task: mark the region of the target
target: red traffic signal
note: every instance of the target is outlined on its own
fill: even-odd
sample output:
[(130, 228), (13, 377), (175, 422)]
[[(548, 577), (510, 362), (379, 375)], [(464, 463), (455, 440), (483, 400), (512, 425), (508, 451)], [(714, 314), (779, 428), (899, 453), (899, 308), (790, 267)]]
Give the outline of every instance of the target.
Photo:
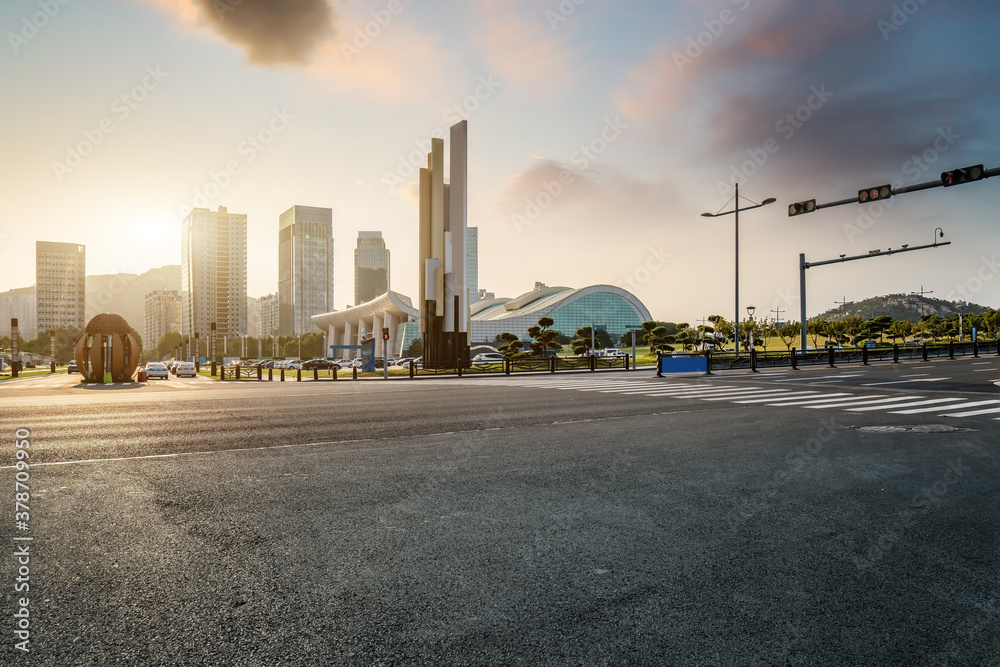
[(867, 203), (873, 201), (880, 201), (888, 198), (892, 196), (892, 190), (891, 185), (885, 185), (863, 189), (858, 191), (858, 203)]
[(388, 341), (389, 339), (389, 328), (385, 327), (383, 328), (382, 329), (382, 334), (383, 340)]
[(788, 216), (791, 217), (802, 214), (814, 212), (816, 209), (816, 199), (811, 199), (801, 202), (790, 204), (788, 208)]
[(985, 177), (984, 165), (980, 164), (960, 169), (942, 172), (941, 177), (942, 185), (946, 187), (980, 180)]

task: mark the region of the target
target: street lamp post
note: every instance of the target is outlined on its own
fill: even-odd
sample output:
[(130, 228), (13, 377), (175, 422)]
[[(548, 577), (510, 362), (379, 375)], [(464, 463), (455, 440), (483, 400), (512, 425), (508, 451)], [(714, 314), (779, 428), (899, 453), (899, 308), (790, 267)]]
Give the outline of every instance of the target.
[(740, 210), (745, 211), (755, 209), (775, 202), (776, 198), (766, 198), (760, 203), (753, 202), (753, 206), (745, 207), (741, 209), (740, 204), (739, 186), (737, 182), (735, 185), (735, 196), (734, 194), (735, 207), (733, 211), (722, 212), (713, 214), (707, 212), (702, 214), (703, 217), (720, 217), (725, 215), (734, 214), (735, 224), (735, 305), (733, 326), (736, 330), (734, 352), (738, 357), (739, 351), (739, 337), (738, 333), (740, 308), (739, 303), (739, 216)]
[(753, 328), (754, 322), (754, 318), (755, 306), (750, 306), (745, 307), (749, 317), (748, 330), (749, 349), (751, 353), (754, 348)]

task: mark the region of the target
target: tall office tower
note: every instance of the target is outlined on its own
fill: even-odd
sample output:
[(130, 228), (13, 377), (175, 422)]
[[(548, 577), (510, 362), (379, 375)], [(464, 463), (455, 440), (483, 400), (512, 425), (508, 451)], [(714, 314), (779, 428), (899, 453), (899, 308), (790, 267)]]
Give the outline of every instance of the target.
[(278, 295), (275, 293), (263, 296), (258, 299), (260, 315), (260, 331), (259, 335), (262, 337), (268, 337), (277, 335), (279, 327), (279, 308)]
[(479, 294), (478, 281), (478, 227), (467, 227), (466, 231), (465, 264), (465, 269), (466, 273), (465, 278), (468, 295), (468, 304), (475, 303), (478, 299)]
[(312, 322), (311, 316), (333, 311), (334, 267), (332, 209), (295, 205), (279, 216), (279, 274), (278, 289), (279, 311), (279, 333), (285, 336), (319, 331)]
[(163, 335), (169, 331), (180, 332), (181, 328), (181, 320), (182, 302), (179, 293), (175, 290), (156, 290), (147, 294), (145, 298), (144, 315), (144, 327), (141, 333), (143, 348), (147, 350), (155, 350)]
[(355, 268), (355, 306), (375, 299), (389, 291), (390, 257), (390, 251), (386, 247), (380, 231), (360, 231), (358, 235), (357, 246), (354, 252)]
[(73, 243), (43, 242), (39, 240), (36, 244), (36, 331), (46, 331), (55, 327), (85, 327), (85, 285), (86, 281), (85, 256), (85, 246)]
[(37, 337), (36, 314), (36, 297), (32, 295), (17, 295), (13, 296), (0, 296), (0, 336), (11, 336), (11, 319), (15, 317), (18, 321), (19, 338), (26, 341)]
[(247, 324), (246, 335), (253, 337), (261, 337), (260, 328), (261, 319), (260, 316), (260, 303), (258, 299), (253, 297), (246, 297), (247, 309)]
[(209, 338), (212, 321), (217, 324), (218, 339), (243, 335), (246, 331), (247, 252), (247, 215), (228, 213), (226, 207), (220, 206), (217, 211), (194, 208), (182, 222), (182, 334), (189, 335), (199, 334), (203, 340)]
[(419, 322), (424, 341), (424, 368), (469, 359), (469, 293), (466, 287), (466, 264), (465, 260), (467, 223), (468, 131), (467, 121), (461, 121), (450, 128), (449, 182), (445, 183), (444, 164), (444, 140), (432, 138), (427, 168), (419, 169)]

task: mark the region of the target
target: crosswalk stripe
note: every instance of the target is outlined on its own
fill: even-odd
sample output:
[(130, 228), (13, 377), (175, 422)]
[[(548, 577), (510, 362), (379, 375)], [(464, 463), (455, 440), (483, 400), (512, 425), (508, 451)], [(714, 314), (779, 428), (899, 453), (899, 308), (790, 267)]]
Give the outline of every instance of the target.
[(778, 380), (774, 382), (808, 381), (835, 378), (842, 378), (857, 377), (863, 375), (863, 373), (855, 373), (851, 374), (843, 374), (812, 377), (800, 376), (800, 377)]
[[(985, 414), (990, 414), (1000, 412), (1000, 407), (993, 408), (989, 408), (980, 410), (976, 410), (968, 412), (948, 413), (941, 415), (948, 417), (958, 417), (975, 416)], [(959, 406), (963, 409), (969, 407), (969, 405)], [(991, 402), (996, 404), (996, 401)]]
[[(927, 405), (954, 402), (964, 400), (960, 398), (944, 398), (940, 399), (921, 400), (907, 404), (890, 406), (894, 409), (900, 407), (908, 408)], [(885, 409), (885, 406), (867, 406), (869, 407), (848, 408), (848, 411), (855, 411), (859, 412), (863, 411), (880, 410)], [(923, 412), (918, 408), (917, 410), (906, 410), (895, 412), (897, 414), (909, 414)], [(952, 408), (956, 406), (939, 406), (936, 408), (931, 408), (930, 410), (945, 408)]]
[[(945, 406), (939, 405), (921, 408), (897, 411), (893, 411), (892, 414), (917, 414), (927, 412), (939, 412), (943, 409), (965, 409), (968, 404), (964, 404), (954, 405), (954, 404)], [(960, 400), (966, 400), (964, 399), (948, 399), (949, 401)]]
[(690, 387), (669, 389), (665, 389), (658, 387), (653, 387), (652, 390), (658, 393), (666, 394), (694, 393), (701, 392), (708, 393), (731, 392), (741, 392), (746, 390), (743, 388), (732, 386), (704, 387)]
[(688, 397), (709, 396), (707, 397), (720, 396), (732, 396), (746, 393), (745, 389), (707, 390), (696, 390), (689, 391), (672, 391), (666, 392), (656, 391), (648, 393), (649, 396), (667, 396)]
[[(885, 398), (872, 401), (866, 397), (859, 397), (857, 402), (861, 403), (862, 402), (882, 404), (912, 400), (923, 398), (918, 396), (905, 396), (903, 397)], [(838, 403), (836, 404), (826, 404), (802, 406), (808, 409), (840, 408), (844, 407), (844, 403)]]
[[(781, 398), (802, 397), (809, 396), (816, 399), (816, 394), (821, 393), (814, 391), (804, 391), (802, 392), (793, 392), (781, 395)], [(740, 404), (751, 404), (774, 401), (775, 397), (771, 396), (764, 398), (756, 398), (748, 400), (739, 400), (733, 402)]]
[[(769, 406), (777, 407), (794, 406), (801, 406), (819, 403), (830, 402), (838, 402), (848, 400), (858, 400), (855, 395), (847, 393), (833, 393), (831, 394), (824, 394), (820, 397), (807, 398), (788, 401), (786, 402), (778, 402), (768, 403)], [(771, 400), (784, 401), (779, 397)]]
[(876, 386), (920, 382), (936, 382), (951, 379), (947, 377), (937, 377), (935, 378), (928, 378), (905, 380), (888, 381), (884, 382), (868, 383), (863, 384), (860, 386)]
[[(791, 390), (778, 389), (780, 390), (774, 390), (750, 392), (746, 393), (748, 398), (752, 398), (756, 396), (766, 396), (770, 394), (772, 398), (776, 395), (785, 395), (793, 393)], [(713, 401), (718, 401), (733, 400), (733, 396), (711, 396), (700, 400)]]

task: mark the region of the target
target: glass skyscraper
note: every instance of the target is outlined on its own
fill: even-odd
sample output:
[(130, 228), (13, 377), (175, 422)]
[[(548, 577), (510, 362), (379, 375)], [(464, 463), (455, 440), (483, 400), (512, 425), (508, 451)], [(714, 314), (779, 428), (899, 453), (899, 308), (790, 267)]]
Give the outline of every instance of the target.
[(278, 284), (279, 334), (288, 336), (318, 331), (311, 321), (312, 316), (333, 311), (334, 271), (332, 209), (295, 205), (279, 216), (279, 280)]
[(390, 253), (386, 248), (384, 240), (380, 231), (359, 231), (355, 253), (355, 305), (366, 303), (389, 291)]

